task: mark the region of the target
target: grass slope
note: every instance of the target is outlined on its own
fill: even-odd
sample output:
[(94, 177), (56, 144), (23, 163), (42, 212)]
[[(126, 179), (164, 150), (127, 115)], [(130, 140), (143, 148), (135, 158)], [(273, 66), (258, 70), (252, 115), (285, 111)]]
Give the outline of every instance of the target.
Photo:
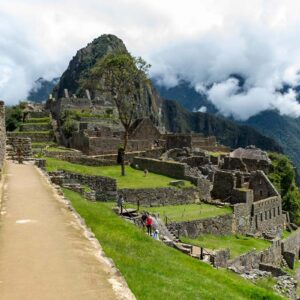
[(213, 235), (204, 235), (195, 239), (191, 239), (183, 237), (180, 237), (182, 241), (187, 243), (196, 245), (201, 246), (205, 248), (212, 249), (216, 249), (229, 248), (231, 257), (232, 258), (236, 257), (242, 254), (250, 251), (254, 249), (254, 248), (258, 251), (262, 250), (272, 245), (271, 243), (265, 240), (249, 237), (238, 235), (217, 236)]
[(209, 218), (232, 213), (232, 209), (229, 207), (222, 207), (220, 208), (216, 206), (202, 203), (202, 204), (173, 205), (169, 206), (151, 207), (140, 207), (140, 210), (144, 210), (153, 213), (158, 213), (162, 218), (167, 217), (172, 221), (176, 221), (178, 222), (195, 220)]
[(64, 190), (66, 196), (71, 200), (74, 207), (77, 211), (85, 220), (88, 227), (90, 227), (100, 242), (107, 256), (113, 259), (115, 263), (125, 278), (129, 286), (138, 299), (165, 299), (163, 300), (206, 299), (253, 299), (257, 300), (278, 299), (282, 299), (271, 292), (257, 286), (226, 270), (217, 270), (206, 264), (198, 261), (162, 244), (145, 235), (142, 231), (132, 224), (125, 221), (112, 212), (110, 203), (92, 202), (85, 201), (79, 194), (68, 190)]
[[(169, 177), (152, 173), (148, 173), (147, 177), (144, 176), (144, 172), (139, 170), (134, 169), (128, 166), (126, 168), (126, 176), (121, 176), (120, 166), (111, 166), (97, 167), (85, 166), (71, 163), (60, 160), (47, 157), (47, 171), (65, 170), (67, 171), (89, 175), (107, 176), (116, 179), (118, 188), (147, 188), (164, 187), (168, 187), (170, 182), (175, 179)], [(191, 186), (191, 183), (186, 181), (185, 184), (187, 186)]]

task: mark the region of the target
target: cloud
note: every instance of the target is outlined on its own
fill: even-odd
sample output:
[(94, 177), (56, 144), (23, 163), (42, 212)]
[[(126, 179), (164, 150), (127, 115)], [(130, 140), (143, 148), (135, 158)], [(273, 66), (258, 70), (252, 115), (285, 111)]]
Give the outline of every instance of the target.
[[(295, 11), (299, 12), (300, 6), (293, 1), (283, 5), (276, 1), (277, 7), (265, 6), (263, 1), (254, 1), (253, 4), (256, 9), (256, 13), (250, 10), (247, 14), (244, 10), (230, 12), (229, 8), (222, 13), (223, 19), (222, 26), (216, 26), (185, 40), (176, 42), (158, 51), (152, 55), (152, 76), (158, 78), (158, 83), (167, 87), (176, 86), (180, 80), (189, 81), (198, 93), (205, 93), (209, 99), (223, 115), (244, 120), (266, 109), (277, 109), (281, 114), (300, 117), (300, 104), (296, 101), (297, 94), (294, 89), (300, 84), (300, 40), (296, 38), (300, 33), (300, 23), (295, 16)], [(281, 94), (279, 90), (288, 85), (290, 88), (287, 93)], [(235, 79), (235, 75), (242, 77), (244, 81), (242, 85)]]
[[(232, 115), (236, 118), (245, 119), (264, 109), (275, 108), (285, 115), (300, 116), (300, 111), (294, 89), (300, 82), (300, 39), (299, 1), (293, 0), (275, 0), (271, 1), (257, 0), (248, 1), (232, 0), (214, 1), (210, 0), (164, 1), (140, 0), (85, 0), (54, 0), (50, 1), (34, 0), (16, 0), (0, 2), (0, 98), (12, 104), (25, 97), (37, 78), (42, 77), (49, 79), (60, 76), (77, 50), (83, 47), (93, 39), (105, 33), (112, 33), (122, 38), (129, 50), (135, 55), (141, 55), (152, 64), (151, 75), (157, 77), (160, 83), (166, 86), (174, 86), (182, 79), (189, 81), (200, 93), (205, 93), (210, 101), (225, 115)], [(278, 91), (287, 83), (291, 89), (283, 96)], [(232, 74), (243, 76), (244, 82), (242, 88)]]

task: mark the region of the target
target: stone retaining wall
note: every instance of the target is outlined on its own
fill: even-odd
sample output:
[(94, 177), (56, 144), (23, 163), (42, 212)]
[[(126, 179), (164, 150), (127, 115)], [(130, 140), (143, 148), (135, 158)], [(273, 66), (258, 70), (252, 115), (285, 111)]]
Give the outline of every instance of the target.
[(133, 166), (138, 168), (139, 169), (146, 169), (151, 172), (179, 179), (185, 179), (185, 176), (188, 166), (187, 164), (169, 161), (163, 161), (155, 159), (136, 157), (133, 160)]
[(117, 184), (115, 179), (107, 177), (101, 176), (96, 176), (86, 175), (64, 171), (59, 171), (57, 172), (50, 172), (49, 174), (53, 182), (62, 186), (62, 185), (72, 183), (79, 183), (87, 186), (95, 192), (95, 196), (97, 201), (104, 201), (111, 200), (116, 198), (117, 190)]
[(167, 187), (165, 188), (155, 188), (133, 189), (119, 189), (117, 193), (124, 195), (126, 202), (130, 203), (135, 204), (139, 201), (140, 205), (148, 207), (155, 206), (175, 205), (184, 204), (188, 204), (200, 202), (202, 196), (200, 191), (196, 188), (192, 187), (186, 188)]
[(0, 179), (1, 177), (1, 173), (3, 166), (5, 154), (6, 144), (6, 140), (5, 121), (5, 109), (4, 102), (2, 101), (0, 101)]
[(270, 247), (266, 249), (261, 251), (257, 251), (253, 250), (238, 257), (228, 261), (228, 266), (234, 269), (239, 272), (245, 272), (249, 271), (253, 269), (260, 269), (260, 265), (261, 266), (267, 265), (279, 268), (281, 264), (282, 258), (281, 244), (281, 240), (275, 240)]
[(298, 258), (299, 260), (300, 248), (300, 229), (297, 230), (297, 231), (293, 233), (288, 237), (282, 241), (282, 252), (291, 252), (295, 254), (297, 260)]
[(167, 224), (168, 229), (171, 231), (179, 231), (180, 235), (192, 238), (205, 234), (222, 235), (228, 235), (232, 233), (232, 226), (233, 214), (227, 214), (226, 215), (210, 218), (198, 220), (182, 222), (172, 222)]
[(34, 142), (49, 142), (53, 140), (53, 138), (50, 133), (51, 132), (8, 132), (7, 135), (9, 137), (27, 137), (31, 138), (31, 141)]
[(114, 161), (101, 159), (101, 158), (86, 156), (79, 152), (71, 152), (73, 151), (67, 152), (57, 152), (45, 151), (45, 156), (50, 157), (66, 161), (71, 163), (84, 165), (89, 166), (111, 166), (116, 164), (116, 162)]

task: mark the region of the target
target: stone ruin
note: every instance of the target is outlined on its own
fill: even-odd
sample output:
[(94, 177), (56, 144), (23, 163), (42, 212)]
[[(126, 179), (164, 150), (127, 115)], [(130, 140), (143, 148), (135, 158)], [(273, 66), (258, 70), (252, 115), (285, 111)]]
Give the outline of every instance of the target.
[(23, 161), (27, 161), (32, 159), (32, 150), (31, 139), (28, 137), (8, 137), (7, 140), (7, 149), (6, 147), (7, 153), (7, 158), (12, 160), (16, 160), (22, 163)]
[(2, 101), (0, 101), (0, 177), (1, 175), (4, 162), (6, 146), (6, 139), (5, 120), (5, 109), (4, 102)]

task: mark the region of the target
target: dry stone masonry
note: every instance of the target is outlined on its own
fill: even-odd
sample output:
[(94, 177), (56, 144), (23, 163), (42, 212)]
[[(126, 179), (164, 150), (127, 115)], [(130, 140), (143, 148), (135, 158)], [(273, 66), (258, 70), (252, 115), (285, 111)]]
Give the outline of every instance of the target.
[(5, 109), (4, 102), (2, 101), (0, 101), (0, 176), (1, 176), (4, 160), (6, 148), (6, 139), (5, 122)]

